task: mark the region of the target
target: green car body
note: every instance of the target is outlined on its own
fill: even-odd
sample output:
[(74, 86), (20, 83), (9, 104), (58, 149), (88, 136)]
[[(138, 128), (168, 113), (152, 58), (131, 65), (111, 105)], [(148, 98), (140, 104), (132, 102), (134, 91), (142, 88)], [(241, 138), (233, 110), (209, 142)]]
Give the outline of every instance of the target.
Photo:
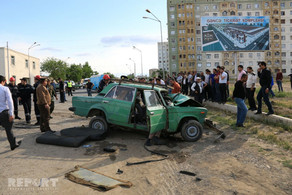
[[(69, 109), (79, 116), (89, 117), (98, 116), (103, 117), (108, 124), (139, 130), (149, 131), (151, 134), (162, 130), (168, 133), (176, 133), (181, 131), (183, 124), (191, 120), (196, 121), (202, 125), (204, 123), (207, 113), (207, 109), (203, 107), (197, 102), (187, 96), (180, 94), (168, 94), (168, 90), (159, 87), (140, 84), (124, 83), (121, 84), (117, 83), (111, 83), (100, 93), (96, 96), (92, 97), (80, 96), (74, 96), (72, 100), (72, 107)], [(137, 121), (136, 115), (137, 109), (137, 102), (138, 96), (143, 98), (141, 98), (145, 106), (145, 121), (141, 123)]]

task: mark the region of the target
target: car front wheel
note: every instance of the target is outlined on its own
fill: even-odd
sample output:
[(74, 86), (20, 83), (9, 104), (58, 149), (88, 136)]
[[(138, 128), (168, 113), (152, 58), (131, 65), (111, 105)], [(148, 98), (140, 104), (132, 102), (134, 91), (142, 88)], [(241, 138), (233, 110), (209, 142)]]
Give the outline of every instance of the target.
[(184, 140), (190, 142), (194, 142), (200, 139), (202, 135), (203, 128), (201, 124), (198, 121), (194, 120), (187, 120), (183, 125), (181, 130), (181, 134)]
[(107, 121), (102, 117), (101, 116), (97, 116), (93, 118), (92, 118), (89, 123), (89, 128), (95, 129), (99, 131), (101, 133), (107, 133), (109, 128)]

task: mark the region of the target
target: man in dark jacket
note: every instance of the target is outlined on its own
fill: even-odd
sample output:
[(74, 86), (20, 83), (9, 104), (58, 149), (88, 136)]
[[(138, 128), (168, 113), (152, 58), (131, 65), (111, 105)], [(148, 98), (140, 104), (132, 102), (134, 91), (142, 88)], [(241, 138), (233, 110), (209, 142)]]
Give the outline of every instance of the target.
[(40, 83), (40, 77), (41, 79), (40, 75), (36, 75), (34, 78), (35, 80), (35, 84), (34, 82), (33, 88), (34, 90), (33, 95), (34, 109), (37, 121), (34, 125), (40, 125), (40, 113), (39, 109), (37, 105), (37, 99), (36, 90), (38, 86)]
[(261, 88), (257, 95), (258, 107), (257, 112), (254, 114), (261, 114), (262, 112), (262, 98), (263, 98), (265, 103), (267, 106), (269, 111), (268, 111), (267, 115), (274, 114), (274, 112), (271, 104), (269, 100), (269, 92), (271, 88), (271, 78), (272, 80), (271, 72), (267, 69), (266, 64), (265, 62), (259, 62), (258, 76), (260, 79), (259, 83), (260, 81)]
[(99, 84), (97, 93), (100, 93), (107, 85), (111, 83), (110, 78), (110, 76), (106, 74), (103, 76), (103, 78), (100, 82)]
[(33, 89), (31, 85), (27, 84), (27, 82), (26, 78), (22, 78), (21, 81), (21, 82), (18, 86), (19, 95), (19, 99), (21, 103), (23, 106), (25, 114), (26, 121), (29, 125), (31, 118), (31, 94), (33, 93)]
[(22, 119), (18, 116), (18, 89), (15, 83), (15, 79), (16, 78), (12, 77), (9, 79), (10, 83), (8, 85), (9, 88), (12, 96), (14, 107), (14, 111), (15, 119), (20, 119), (18, 120)]
[(64, 92), (65, 94), (64, 89), (64, 83), (61, 78), (57, 79), (59, 80), (59, 84), (60, 98), (60, 103), (64, 103), (65, 101), (65, 99)]
[(237, 105), (237, 119), (236, 126), (239, 127), (244, 127), (244, 125), (243, 124), (246, 118), (247, 112), (248, 111), (247, 106), (246, 106), (244, 101), (246, 96), (246, 92), (245, 89), (244, 84), (247, 80), (247, 76), (246, 74), (242, 74), (241, 77), (242, 78), (235, 83), (235, 87), (233, 93), (232, 99), (235, 99), (235, 101)]

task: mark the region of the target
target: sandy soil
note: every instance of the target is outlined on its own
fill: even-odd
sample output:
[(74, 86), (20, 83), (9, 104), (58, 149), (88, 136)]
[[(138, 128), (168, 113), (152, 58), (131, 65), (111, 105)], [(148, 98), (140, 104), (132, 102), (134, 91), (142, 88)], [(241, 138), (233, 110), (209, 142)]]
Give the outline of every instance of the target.
[[(4, 131), (0, 130), (0, 162), (1, 166), (0, 177), (0, 194), (120, 194), (292, 194), (292, 170), (282, 165), (283, 157), (292, 159), (291, 151), (287, 151), (275, 145), (272, 145), (248, 135), (237, 132), (226, 126), (220, 126), (226, 133), (228, 138), (218, 143), (213, 143), (216, 136), (212, 131), (206, 129), (201, 140), (195, 143), (188, 143), (181, 140), (179, 135), (168, 139), (168, 146), (151, 146), (151, 149), (170, 154), (169, 158), (163, 161), (133, 166), (126, 166), (126, 162), (133, 162), (152, 159), (161, 159), (156, 155), (152, 155), (143, 148), (147, 135), (143, 133), (113, 129), (107, 140), (85, 143), (91, 145), (91, 147), (68, 148), (64, 147), (37, 144), (34, 139), (42, 133), (37, 127), (23, 128), (13, 128), (18, 140), (23, 139), (21, 147), (11, 152)], [(132, 182), (133, 186), (129, 188), (118, 187), (106, 192), (100, 192), (72, 182), (64, 178), (65, 173), (73, 169), (77, 164), (107, 175)], [(68, 109), (71, 105), (71, 99), (68, 97), (68, 102), (64, 104), (56, 103), (56, 109), (52, 116), (51, 129), (58, 131), (64, 128), (88, 125), (89, 119), (74, 116)], [(29, 178), (33, 179), (48, 178), (58, 179), (56, 187), (50, 186), (46, 188), (32, 186), (16, 188), (9, 188), (8, 183), (9, 178)], [(115, 154), (104, 153), (103, 148), (108, 145), (113, 145), (119, 148)], [(181, 170), (189, 171), (197, 174), (196, 177), (180, 174)], [(85, 95), (85, 90), (78, 90), (79, 95)], [(116, 174), (118, 169), (123, 170), (123, 174)], [(22, 107), (19, 115), (24, 118)], [(23, 123), (23, 119), (14, 123), (16, 124)]]

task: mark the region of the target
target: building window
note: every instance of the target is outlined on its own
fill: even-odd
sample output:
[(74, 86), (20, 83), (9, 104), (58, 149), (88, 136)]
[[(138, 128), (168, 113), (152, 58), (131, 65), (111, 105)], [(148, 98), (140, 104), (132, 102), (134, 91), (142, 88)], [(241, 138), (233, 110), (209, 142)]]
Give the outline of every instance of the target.
[(220, 66), (220, 63), (219, 62), (215, 62), (214, 66), (215, 64), (215, 67)]
[(282, 65), (286, 65), (286, 61), (284, 60), (282, 60)]
[(246, 7), (246, 9), (251, 9), (251, 4), (247, 4)]
[(176, 10), (175, 9), (175, 7), (174, 6), (170, 6), (169, 10), (172, 11)]
[(217, 10), (218, 6), (217, 8), (217, 5), (213, 5), (213, 9), (216, 10)]
[(282, 69), (282, 73), (286, 73), (286, 69)]
[(209, 59), (211, 59), (211, 54), (206, 54), (206, 58)]
[(247, 12), (247, 16), (251, 16), (251, 12)]
[(225, 11), (223, 12), (222, 13), (223, 16), (227, 16), (227, 11)]
[(201, 34), (201, 31), (200, 30), (196, 30), (196, 34)]
[(202, 65), (203, 64), (199, 63), (198, 62), (197, 67), (202, 67)]
[(259, 4), (254, 4), (254, 6), (257, 10), (259, 8)]
[(226, 60), (224, 63), (224, 66), (228, 66), (229, 64), (228, 60), (227, 62)]
[(281, 16), (285, 16), (285, 11), (281, 11)]
[(214, 58), (217, 59), (219, 58), (219, 54), (214, 54)]
[(175, 35), (175, 31), (171, 31), (171, 35)]
[(36, 66), (34, 60), (33, 63), (33, 69), (36, 69)]
[(242, 16), (242, 12), (238, 12), (238, 16)]
[(283, 49), (286, 48), (286, 44), (282, 44), (282, 47)]
[(242, 4), (238, 4), (238, 9), (242, 9)]
[(259, 12), (255, 12), (255, 16), (259, 16), (261, 14)]
[(201, 60), (202, 59), (202, 55), (200, 54), (197, 55), (197, 60)]
[(235, 15), (235, 13), (236, 12), (232, 11), (231, 10), (230, 15)]
[(285, 24), (285, 19), (281, 19), (281, 24)]
[(211, 62), (207, 62), (206, 65), (207, 67), (211, 67)]
[(282, 52), (281, 56), (282, 54), (282, 57), (286, 57), (286, 52)]
[(213, 16), (218, 16), (218, 14), (217, 13), (213, 13)]
[(261, 53), (257, 53), (257, 57), (261, 57)]
[(249, 58), (252, 58), (253, 57), (253, 53), (249, 53)]
[(244, 57), (244, 53), (240, 53), (240, 58), (243, 58)]
[(15, 56), (11, 56), (11, 64), (14, 65), (15, 65)]
[(285, 8), (285, 3), (281, 3), (281, 8)]
[(282, 27), (281, 30), (281, 32), (285, 32), (285, 27)]

